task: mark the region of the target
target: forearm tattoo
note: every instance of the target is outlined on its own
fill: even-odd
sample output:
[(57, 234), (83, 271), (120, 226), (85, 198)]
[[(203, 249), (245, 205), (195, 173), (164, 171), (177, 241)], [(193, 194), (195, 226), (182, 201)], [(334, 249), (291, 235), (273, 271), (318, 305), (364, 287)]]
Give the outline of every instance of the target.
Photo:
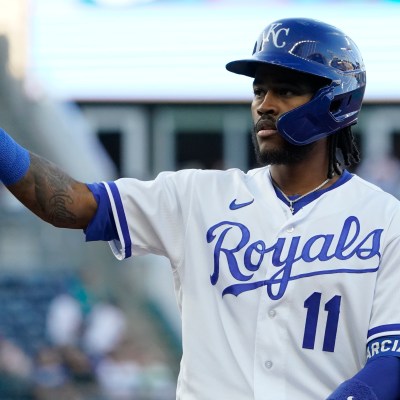
[(59, 226), (73, 227), (77, 223), (77, 218), (73, 211), (74, 200), (72, 196), (71, 186), (75, 181), (53, 164), (42, 158), (35, 155), (31, 155), (31, 172), (35, 187), (34, 191), (36, 198), (37, 205), (50, 223)]

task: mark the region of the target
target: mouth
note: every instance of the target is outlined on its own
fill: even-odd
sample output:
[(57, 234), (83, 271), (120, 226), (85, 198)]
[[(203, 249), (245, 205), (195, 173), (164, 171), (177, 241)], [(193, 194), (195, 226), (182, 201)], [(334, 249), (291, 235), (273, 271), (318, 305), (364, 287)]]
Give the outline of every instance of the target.
[(276, 130), (270, 129), (262, 129), (258, 131), (257, 132), (257, 136), (260, 138), (266, 138), (271, 136), (277, 134), (278, 131), (275, 129)]
[(256, 124), (255, 128), (256, 128), (257, 137), (261, 138), (265, 138), (269, 137), (278, 133), (276, 126), (274, 122), (269, 120), (262, 120), (260, 119)]

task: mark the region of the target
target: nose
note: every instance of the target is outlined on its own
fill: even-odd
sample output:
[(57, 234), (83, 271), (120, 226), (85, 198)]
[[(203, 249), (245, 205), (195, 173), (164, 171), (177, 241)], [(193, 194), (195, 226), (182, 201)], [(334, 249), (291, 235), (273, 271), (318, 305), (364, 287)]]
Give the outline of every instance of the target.
[(267, 91), (264, 97), (260, 102), (257, 108), (257, 114), (260, 116), (267, 114), (274, 115), (278, 115), (278, 106), (276, 97), (272, 91)]

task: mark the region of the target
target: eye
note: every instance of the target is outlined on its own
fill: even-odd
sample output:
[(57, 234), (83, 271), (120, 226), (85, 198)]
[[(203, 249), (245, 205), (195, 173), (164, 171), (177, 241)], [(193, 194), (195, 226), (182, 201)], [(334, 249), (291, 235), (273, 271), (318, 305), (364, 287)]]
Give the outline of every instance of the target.
[(265, 91), (258, 87), (253, 87), (253, 91), (255, 99), (256, 98), (260, 98), (265, 96)]
[(279, 96), (284, 97), (292, 97), (298, 95), (298, 91), (290, 87), (281, 87), (276, 89), (276, 92)]

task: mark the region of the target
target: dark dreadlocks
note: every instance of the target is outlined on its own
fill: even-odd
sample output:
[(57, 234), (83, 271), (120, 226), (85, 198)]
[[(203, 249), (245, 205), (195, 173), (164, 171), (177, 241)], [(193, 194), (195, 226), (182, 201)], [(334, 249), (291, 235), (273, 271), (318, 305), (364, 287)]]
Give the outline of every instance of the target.
[[(360, 154), (358, 149), (350, 126), (344, 128), (333, 134), (329, 136), (328, 145), (329, 157), (328, 174), (327, 178), (332, 178), (334, 174), (340, 175), (341, 171), (340, 167), (342, 164), (346, 167), (348, 167), (359, 162), (360, 162)], [(340, 150), (341, 154), (342, 161), (339, 161), (337, 157), (337, 150)]]

